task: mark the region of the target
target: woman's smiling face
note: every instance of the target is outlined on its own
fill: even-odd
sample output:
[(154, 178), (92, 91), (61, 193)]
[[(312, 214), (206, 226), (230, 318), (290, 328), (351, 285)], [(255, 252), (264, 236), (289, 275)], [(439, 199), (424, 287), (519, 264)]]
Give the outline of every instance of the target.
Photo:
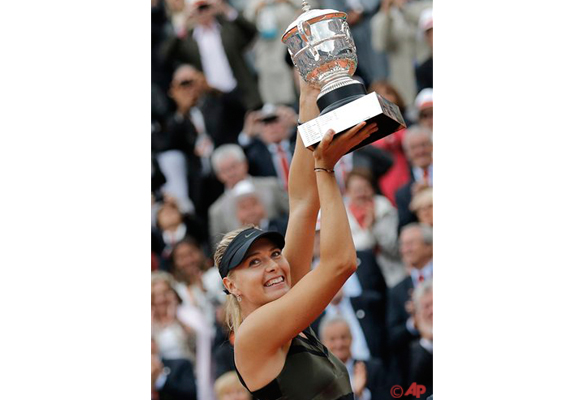
[(231, 292), (242, 297), (241, 309), (255, 309), (263, 305), (279, 298), (289, 291), (290, 287), (290, 267), (288, 262), (282, 254), (281, 249), (268, 239), (261, 238), (252, 244), (242, 262), (239, 266), (232, 270), (229, 277), (224, 279), (229, 281), (228, 286)]

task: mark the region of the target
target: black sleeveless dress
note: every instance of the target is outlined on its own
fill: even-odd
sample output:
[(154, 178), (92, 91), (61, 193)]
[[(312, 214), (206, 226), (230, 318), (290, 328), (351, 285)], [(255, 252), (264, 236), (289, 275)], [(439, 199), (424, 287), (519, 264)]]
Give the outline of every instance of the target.
[[(344, 364), (327, 349), (316, 337), (313, 331), (310, 327), (302, 331), (308, 338), (306, 339), (298, 335), (292, 340), (283, 369), (276, 378), (264, 387), (251, 393), (255, 399), (264, 400), (354, 400), (348, 373)], [(249, 391), (238, 370), (237, 372), (241, 382)]]

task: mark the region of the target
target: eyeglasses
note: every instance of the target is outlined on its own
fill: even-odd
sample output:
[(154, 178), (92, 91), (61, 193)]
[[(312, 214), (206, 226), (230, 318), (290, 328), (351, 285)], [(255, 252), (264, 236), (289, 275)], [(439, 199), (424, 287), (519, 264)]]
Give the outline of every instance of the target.
[(183, 80), (178, 83), (179, 88), (180, 87), (192, 87), (194, 85), (195, 81), (193, 80)]

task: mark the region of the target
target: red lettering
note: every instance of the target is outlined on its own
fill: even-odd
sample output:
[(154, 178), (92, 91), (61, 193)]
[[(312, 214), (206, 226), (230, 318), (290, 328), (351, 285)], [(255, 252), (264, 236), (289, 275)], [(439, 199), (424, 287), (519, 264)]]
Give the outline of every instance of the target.
[(421, 394), (425, 393), (427, 388), (423, 385), (419, 385), (415, 382), (410, 385), (410, 386), (408, 390), (406, 391), (405, 396), (411, 395), (417, 397), (415, 398), (419, 398)]

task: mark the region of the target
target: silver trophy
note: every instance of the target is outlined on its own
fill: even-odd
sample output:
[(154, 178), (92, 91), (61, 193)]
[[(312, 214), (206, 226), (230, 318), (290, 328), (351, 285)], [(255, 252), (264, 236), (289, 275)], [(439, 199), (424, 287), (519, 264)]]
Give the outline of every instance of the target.
[(340, 134), (363, 121), (377, 122), (380, 130), (350, 150), (349, 152), (377, 140), (405, 127), (405, 123), (398, 107), (394, 104), (375, 93), (367, 94), (366, 87), (358, 81), (352, 78), (357, 66), (356, 47), (348, 26), (346, 13), (329, 9), (313, 9), (303, 0), (303, 12), (294, 22), (289, 25), (281, 40), (287, 47), (293, 63), (305, 81), (319, 86), (321, 90), (317, 100), (320, 116), (301, 125), (299, 130), (305, 146), (314, 149), (329, 128)]

